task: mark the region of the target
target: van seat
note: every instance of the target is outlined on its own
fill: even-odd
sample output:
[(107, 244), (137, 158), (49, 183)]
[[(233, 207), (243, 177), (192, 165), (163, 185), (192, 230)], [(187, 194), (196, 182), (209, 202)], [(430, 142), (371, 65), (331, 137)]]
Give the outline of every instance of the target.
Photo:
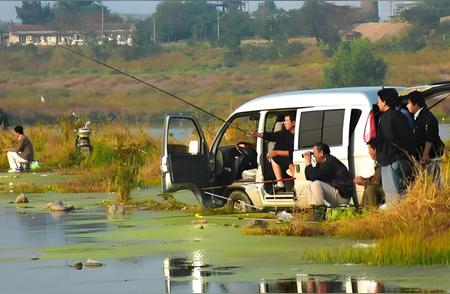
[[(273, 132), (277, 132), (282, 130), (283, 129), (283, 125), (284, 125), (283, 121), (279, 121), (275, 123), (273, 130)], [(275, 142), (269, 142), (268, 145), (268, 152), (272, 151), (273, 150), (275, 146)]]
[(255, 181), (256, 179), (257, 168), (253, 168), (255, 169), (244, 170), (242, 173), (242, 179), (248, 181)]

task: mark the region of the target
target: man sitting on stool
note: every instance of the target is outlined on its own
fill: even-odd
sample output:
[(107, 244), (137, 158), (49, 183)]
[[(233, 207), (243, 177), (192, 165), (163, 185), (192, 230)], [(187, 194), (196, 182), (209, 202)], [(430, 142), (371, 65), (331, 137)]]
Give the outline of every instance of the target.
[[(365, 187), (362, 199), (362, 207), (378, 207), (385, 202), (385, 197), (384, 192), (382, 188), (381, 181), (381, 170), (380, 166), (376, 164), (375, 167), (375, 171), (373, 175), (367, 178), (365, 178), (357, 175), (354, 179), (354, 183)], [(367, 143), (368, 149), (369, 154), (372, 159), (376, 161), (376, 146), (377, 142), (374, 138)]]
[(9, 161), (10, 168), (9, 172), (20, 172), (22, 162), (27, 164), (34, 160), (34, 151), (33, 146), (29, 138), (24, 135), (23, 128), (22, 126), (16, 126), (14, 130), (17, 135), (18, 135), (18, 139), (19, 143), (17, 148), (13, 149), (9, 149), (7, 153), (8, 163)]
[(310, 205), (317, 205), (338, 206), (344, 204), (348, 204), (354, 193), (354, 185), (349, 172), (345, 165), (335, 157), (331, 155), (329, 146), (321, 142), (314, 144), (313, 153), (317, 163), (314, 167), (311, 162), (311, 153), (309, 152), (304, 153), (304, 157), (306, 166), (305, 171), (305, 176), (308, 181), (308, 186), (310, 191), (309, 202)]

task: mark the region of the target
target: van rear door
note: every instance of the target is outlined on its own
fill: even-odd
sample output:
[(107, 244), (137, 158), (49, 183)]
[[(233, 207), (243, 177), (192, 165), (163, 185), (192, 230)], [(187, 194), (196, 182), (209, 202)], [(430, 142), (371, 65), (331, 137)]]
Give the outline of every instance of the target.
[(164, 124), (162, 152), (160, 170), (161, 168), (162, 186), (162, 192), (172, 192), (185, 189), (192, 190), (195, 194), (200, 188), (208, 187), (210, 178), (209, 153), (207, 144), (205, 138), (198, 122), (193, 116), (182, 114), (169, 114), (165, 116)]

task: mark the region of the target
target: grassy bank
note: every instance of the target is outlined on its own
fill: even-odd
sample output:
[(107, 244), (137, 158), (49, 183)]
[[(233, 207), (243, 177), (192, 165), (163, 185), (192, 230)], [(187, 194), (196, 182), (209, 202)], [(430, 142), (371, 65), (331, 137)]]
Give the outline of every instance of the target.
[[(121, 191), (122, 187), (129, 189), (139, 185), (156, 184), (159, 180), (159, 170), (160, 142), (150, 137), (144, 127), (134, 127), (118, 124), (112, 124), (92, 125), (93, 131), (90, 142), (94, 145), (93, 153), (88, 157), (83, 157), (75, 147), (75, 134), (73, 130), (79, 127), (76, 123), (62, 118), (58, 125), (38, 125), (25, 128), (25, 133), (32, 140), (35, 150), (35, 159), (39, 161), (41, 171), (55, 170), (62, 174), (69, 174), (80, 175), (70, 181), (48, 185), (22, 184), (20, 188), (21, 192), (44, 192), (48, 191), (63, 192), (90, 192)], [(5, 148), (17, 145), (16, 138), (12, 131), (1, 131), (0, 144)], [(0, 156), (0, 169), (8, 170), (7, 156)]]
[(333, 248), (317, 251), (311, 251), (306, 254), (306, 258), (330, 263), (358, 263), (377, 265), (421, 265), (440, 264), (449, 265), (450, 258), (450, 164), (447, 158), (443, 165), (443, 186), (438, 186), (426, 172), (418, 172), (414, 181), (408, 189), (405, 197), (400, 204), (388, 208), (384, 210), (370, 210), (358, 215), (348, 216), (336, 221), (310, 222), (311, 215), (305, 214), (295, 214), (293, 222), (282, 226), (244, 230), (244, 234), (255, 235), (261, 235), (324, 236), (343, 237), (353, 239), (358, 242), (352, 246)]

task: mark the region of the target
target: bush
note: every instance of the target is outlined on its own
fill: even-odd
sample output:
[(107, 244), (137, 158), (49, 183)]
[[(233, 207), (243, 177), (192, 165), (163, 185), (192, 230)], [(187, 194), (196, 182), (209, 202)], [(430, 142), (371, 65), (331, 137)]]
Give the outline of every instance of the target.
[(143, 45), (134, 45), (130, 47), (126, 46), (124, 46), (118, 49), (121, 57), (128, 61), (149, 57), (158, 53), (162, 52), (162, 47), (158, 44), (151, 43), (147, 43)]
[(138, 185), (138, 177), (141, 169), (145, 162), (149, 152), (154, 149), (152, 143), (148, 137), (143, 140), (133, 137), (126, 133), (115, 135), (114, 152), (112, 163), (112, 171), (113, 169), (111, 180), (112, 185), (116, 193), (116, 198), (117, 202), (125, 203), (130, 200), (130, 191)]
[(305, 45), (298, 43), (287, 44), (287, 43), (282, 44), (278, 43), (271, 43), (273, 44), (259, 46), (249, 45), (242, 46), (242, 52), (243, 58), (247, 60), (259, 62), (268, 61), (273, 61), (277, 60), (281, 58), (291, 57), (304, 51), (305, 49)]
[(232, 67), (236, 66), (238, 61), (242, 58), (242, 52), (240, 48), (241, 47), (237, 47), (226, 51), (224, 55), (224, 65), (228, 67)]
[(387, 71), (387, 65), (382, 58), (377, 58), (375, 55), (374, 49), (370, 41), (366, 39), (357, 39), (349, 43), (344, 43), (340, 44), (331, 61), (330, 65), (324, 69), (324, 76), (326, 87), (338, 87), (361, 86), (371, 86), (383, 84), (383, 81)]
[(426, 36), (427, 32), (426, 29), (420, 26), (416, 25), (411, 28), (407, 31), (397, 37), (393, 37), (389, 39), (386, 39), (379, 43), (378, 47), (386, 51), (394, 51), (415, 52), (426, 47), (427, 43), (426, 40)]

